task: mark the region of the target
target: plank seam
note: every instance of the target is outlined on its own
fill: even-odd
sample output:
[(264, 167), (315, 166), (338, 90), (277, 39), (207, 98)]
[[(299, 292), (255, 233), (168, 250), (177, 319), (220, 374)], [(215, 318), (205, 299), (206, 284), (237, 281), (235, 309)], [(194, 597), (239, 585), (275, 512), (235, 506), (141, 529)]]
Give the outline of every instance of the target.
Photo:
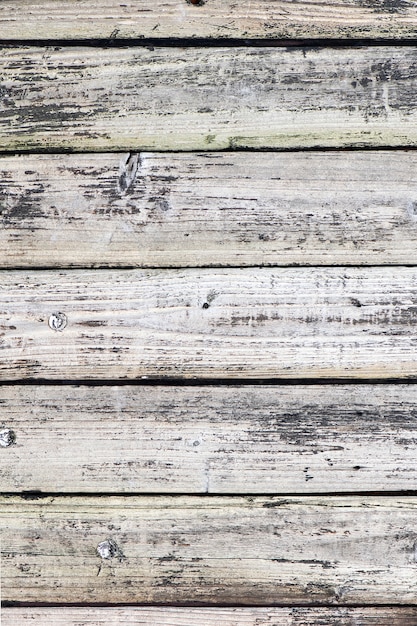
[(12, 268), (8, 266), (2, 267), (0, 264), (0, 274), (4, 272), (10, 273), (12, 271), (44, 272), (79, 271), (102, 271), (113, 270), (121, 272), (135, 270), (155, 270), (166, 271), (185, 270), (183, 271), (204, 269), (213, 270), (236, 269), (242, 268), (246, 270), (254, 270), (266, 268), (271, 269), (282, 269), (307, 270), (313, 268), (338, 269), (357, 269), (362, 268), (366, 269), (407, 268), (417, 268), (417, 263), (394, 263), (396, 262), (374, 264), (370, 263), (353, 264), (346, 262), (342, 264), (316, 263), (305, 264), (307, 263), (278, 264), (268, 263), (251, 265), (231, 264), (232, 263), (222, 264), (180, 265), (160, 265), (146, 264), (116, 265), (110, 263), (101, 265), (91, 264), (80, 265), (66, 264), (61, 264), (58, 268), (55, 264), (47, 265), (14, 264)]
[(2, 601), (1, 609), (26, 608), (83, 608), (112, 608), (145, 607), (166, 608), (170, 607), (175, 608), (210, 608), (217, 609), (234, 608), (238, 609), (263, 608), (288, 608), (295, 609), (302, 608), (339, 609), (386, 608), (417, 609), (417, 605), (408, 603), (356, 603), (322, 603), (318, 602), (298, 604), (286, 603), (271, 603), (267, 605), (234, 603), (220, 603), (212, 604), (196, 602), (184, 603), (132, 603), (96, 603), (92, 602), (80, 603), (52, 603), (42, 602), (38, 603), (11, 601)]
[[(315, 153), (320, 154), (346, 152), (417, 152), (417, 146), (413, 145), (385, 145), (343, 146), (325, 146), (319, 147), (315, 146), (299, 147), (249, 147), (241, 146), (238, 148), (224, 147), (226, 148), (217, 147), (213, 150), (209, 149), (159, 150), (154, 148), (150, 149), (137, 149), (138, 154), (146, 154), (146, 153), (167, 155), (186, 154), (202, 154), (219, 153), (226, 154), (230, 153), (234, 154), (245, 153), (275, 153), (279, 154), (284, 153), (288, 154), (297, 153)], [(31, 148), (23, 150), (0, 150), (0, 158), (5, 157), (17, 157), (27, 155), (56, 155), (119, 154), (126, 152), (136, 152), (132, 148), (124, 150), (119, 147), (114, 149), (107, 147), (104, 149), (100, 148), (96, 150), (81, 150), (65, 147), (61, 147), (59, 150), (55, 148), (41, 148), (37, 147), (36, 149)]]
[(14, 491), (0, 492), (0, 498), (19, 498), (25, 502), (36, 501), (52, 498), (70, 499), (74, 498), (95, 499), (100, 498), (107, 499), (116, 498), (157, 499), (162, 498), (177, 499), (185, 497), (196, 499), (232, 499), (283, 498), (287, 497), (307, 499), (322, 498), (351, 498), (355, 500), (369, 497), (386, 498), (406, 498), (415, 499), (417, 495), (417, 490), (410, 490), (406, 490), (342, 491), (311, 492), (281, 491), (272, 493), (268, 492), (241, 492), (235, 493), (210, 491), (209, 493), (203, 492), (192, 492), (188, 491), (175, 493), (162, 491), (154, 492), (119, 492), (115, 491), (107, 492), (66, 492)]
[(413, 385), (417, 384), (417, 377), (409, 378), (384, 378), (380, 379), (364, 378), (359, 379), (345, 378), (273, 378), (265, 379), (249, 378), (235, 379), (231, 378), (221, 379), (215, 378), (211, 379), (201, 378), (190, 379), (178, 378), (156, 378), (149, 377), (145, 379), (121, 379), (117, 378), (105, 379), (60, 379), (28, 378), (8, 380), (4, 379), (0, 381), (0, 387), (5, 386), (75, 386), (95, 387), (122, 386), (143, 387), (160, 386), (169, 387), (173, 386), (182, 387), (193, 387), (197, 386), (208, 387), (240, 387), (256, 385), (264, 386), (289, 386), (308, 385), (312, 386), (349, 385)]
[(0, 47), (16, 48), (21, 47), (49, 47), (58, 46), (62, 48), (76, 47), (107, 48), (147, 47), (190, 48), (243, 47), (247, 48), (270, 47), (283, 47), (316, 49), (321, 48), (351, 48), (388, 46), (397, 47), (407, 46), (412, 47), (417, 45), (417, 37), (410, 38), (394, 39), (379, 38), (375, 39), (360, 38), (334, 39), (277, 39), (213, 38), (127, 38), (113, 39), (109, 38), (81, 39), (0, 39)]

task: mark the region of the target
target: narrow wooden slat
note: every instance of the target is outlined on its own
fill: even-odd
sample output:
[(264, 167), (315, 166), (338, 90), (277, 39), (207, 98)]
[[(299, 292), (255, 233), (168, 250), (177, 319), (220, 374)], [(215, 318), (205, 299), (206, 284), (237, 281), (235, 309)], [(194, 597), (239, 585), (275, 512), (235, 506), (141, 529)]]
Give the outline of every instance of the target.
[(322, 608), (190, 608), (156, 607), (102, 608), (67, 608), (44, 608), (40, 609), (26, 608), (3, 609), (2, 626), (30, 625), (35, 626), (82, 626), (86, 625), (103, 626), (198, 626), (282, 626), (415, 626), (417, 619), (417, 608)]
[(398, 267), (394, 268), (362, 268), (232, 269), (57, 271), (3, 271), (0, 276), (0, 379), (4, 381), (28, 378), (72, 379), (199, 378), (217, 379), (280, 378), (408, 378), (417, 376), (416, 341), (417, 269)]
[(261, 38), (378, 38), (416, 38), (417, 12), (415, 3), (411, 0), (342, 0), (336, 3), (331, 0), (302, 0), (296, 3), (286, 0), (253, 0), (249, 2), (235, 3), (230, 0), (209, 0), (200, 6), (184, 0), (164, 0), (157, 4), (149, 0), (117, 2), (113, 0), (97, 0), (93, 2), (69, 0), (36, 0), (2, 0), (0, 7), (0, 32), (3, 39), (35, 40), (40, 39), (140, 38), (144, 37), (157, 38)]
[(43, 387), (0, 386), (0, 438), (3, 432), (3, 445), (0, 449), (0, 485), (4, 492), (37, 491), (61, 493), (146, 493), (276, 494), (416, 490), (415, 443), (417, 439), (417, 387), (413, 385), (375, 385), (325, 386), (163, 387)]
[(0, 144), (2, 150), (72, 149), (81, 151), (120, 150), (211, 150), (229, 148), (289, 148), (359, 146), (413, 146), (417, 144), (417, 111), (415, 97), (417, 85), (417, 51), (415, 47), (379, 47), (342, 49), (218, 48), (129, 48), (111, 49), (85, 48), (18, 48), (2, 48), (0, 60), (1, 89), (0, 120)]
[(113, 266), (172, 267), (326, 264), (417, 264), (417, 156), (414, 151), (391, 152), (269, 153), (240, 153), (162, 154), (30, 155), (0, 158), (0, 266), (4, 268)]
[(66, 603), (71, 602), (180, 604), (198, 602), (211, 605), (234, 604), (268, 606), (272, 604), (413, 604), (416, 600), (417, 569), (415, 553), (417, 498), (398, 498), (232, 498), (222, 497), (47, 498), (31, 502), (12, 497), (0, 500), (0, 527), (2, 539), (2, 601)]

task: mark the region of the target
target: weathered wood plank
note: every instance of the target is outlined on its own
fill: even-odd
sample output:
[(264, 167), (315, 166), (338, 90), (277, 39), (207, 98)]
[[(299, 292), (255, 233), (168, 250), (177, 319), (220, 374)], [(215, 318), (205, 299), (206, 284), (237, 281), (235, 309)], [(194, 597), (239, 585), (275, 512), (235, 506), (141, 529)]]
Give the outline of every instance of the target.
[(278, 265), (307, 264), (417, 264), (417, 206), (415, 190), (417, 183), (417, 154), (409, 151), (379, 152), (284, 153), (241, 153), (161, 154), (30, 155), (0, 158), (0, 266), (4, 268), (113, 266), (172, 267)]
[(165, 0), (157, 4), (149, 0), (141, 0), (140, 4), (128, 0), (122, 4), (113, 0), (97, 0), (93, 2), (69, 0), (62, 0), (58, 3), (53, 0), (2, 0), (0, 7), (0, 30), (2, 39), (34, 40), (38, 39), (149, 38), (268, 38), (385, 38), (390, 39), (415, 38), (417, 29), (417, 10), (413, 0), (342, 0), (336, 3), (331, 0), (302, 0), (296, 3), (286, 0), (253, 0), (249, 2), (235, 3), (231, 0), (210, 0), (202, 6), (183, 0)]
[(416, 490), (415, 443), (417, 439), (417, 385), (370, 385), (320, 386), (175, 387), (112, 387), (0, 386), (0, 437), (4, 443), (0, 450), (0, 485), (3, 492), (37, 491), (63, 493), (164, 493), (259, 494)]
[(90, 625), (101, 626), (194, 626), (198, 624), (205, 626), (276, 626), (415, 626), (417, 619), (417, 608), (386, 607), (380, 608), (296, 608), (214, 608), (137, 607), (119, 608), (114, 607), (102, 608), (79, 608), (63, 607), (61, 608), (23, 608), (3, 609), (2, 626), (30, 625), (35, 626), (85, 626)]
[(385, 268), (208, 269), (168, 270), (5, 271), (0, 274), (0, 379), (4, 381), (28, 378), (70, 379), (203, 378), (213, 379), (284, 378), (414, 378), (417, 374), (416, 342), (417, 268)]
[(417, 539), (416, 525), (417, 499), (409, 498), (230, 498), (224, 497), (169, 497), (47, 498), (36, 501), (25, 501), (15, 497), (2, 499), (0, 506), (0, 525), (2, 540), (2, 596), (4, 601), (65, 603), (70, 602), (177, 604), (187, 603), (260, 605), (283, 604), (415, 604), (417, 579), (415, 548)]
[(417, 146), (417, 49), (413, 47), (379, 47), (335, 49), (229, 48), (131, 48), (109, 49), (87, 48), (19, 48), (2, 48), (0, 62), (1, 87), (0, 122), (0, 144), (3, 151), (44, 149), (89, 151), (112, 150), (212, 150), (230, 148), (289, 148), (359, 146)]

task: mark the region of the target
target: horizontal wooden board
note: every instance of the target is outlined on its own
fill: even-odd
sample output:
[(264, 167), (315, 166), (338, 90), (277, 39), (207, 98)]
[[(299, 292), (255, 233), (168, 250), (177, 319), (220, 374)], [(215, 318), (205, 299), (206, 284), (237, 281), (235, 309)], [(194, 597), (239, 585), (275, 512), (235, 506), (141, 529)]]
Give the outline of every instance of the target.
[(334, 378), (405, 379), (417, 376), (416, 342), (417, 268), (349, 268), (134, 270), (5, 271), (0, 274), (0, 379), (4, 381), (28, 378), (101, 380), (149, 378), (265, 379)]
[(357, 146), (417, 146), (417, 48), (408, 47), (318, 48), (149, 48), (143, 47), (100, 49), (95, 47), (35, 48), (28, 47), (2, 48), (0, 59), (1, 93), (0, 116), (0, 143), (2, 151), (57, 150), (99, 151), (104, 150), (206, 150), (248, 148), (303, 148)]
[(231, 498), (223, 497), (170, 497), (48, 498), (28, 502), (15, 497), (1, 499), (0, 524), (2, 540), (2, 599), (6, 601), (66, 603), (71, 602), (177, 604), (234, 604), (268, 606), (272, 604), (415, 604), (417, 579), (416, 556), (416, 524), (417, 498), (404, 498)]
[(26, 155), (0, 158), (0, 266), (4, 268), (113, 266), (172, 267), (326, 264), (417, 264), (417, 153), (410, 151), (353, 152), (307, 152), (285, 153), (234, 152), (222, 153), (164, 153), (71, 155)]
[(138, 4), (128, 0), (122, 4), (114, 0), (97, 0), (91, 3), (84, 0), (36, 0), (2, 0), (0, 7), (0, 30), (2, 39), (34, 40), (39, 39), (75, 39), (108, 38), (112, 40), (123, 38), (246, 38), (350, 38), (415, 38), (417, 29), (417, 10), (413, 0), (342, 0), (336, 3), (331, 0), (302, 0), (296, 3), (286, 0), (254, 0), (240, 4), (229, 0), (210, 0), (198, 2), (182, 0), (164, 0), (157, 5), (150, 0), (141, 0)]
[(157, 608), (153, 607), (105, 608), (23, 608), (3, 609), (2, 626), (15, 626), (20, 625), (43, 626), (47, 623), (51, 626), (126, 626), (195, 626), (199, 624), (205, 626), (277, 626), (415, 626), (417, 619), (417, 608), (386, 607), (382, 608), (288, 608), (177, 608), (171, 607)]
[(37, 491), (61, 493), (112, 493), (277, 494), (416, 490), (417, 472), (415, 462), (417, 435), (417, 386), (411, 385), (296, 386), (164, 387), (0, 386), (0, 438), (3, 432), (3, 445), (0, 449), (0, 485), (3, 492)]
[(350, 37), (386, 39), (415, 38), (417, 29), (417, 10), (412, 0), (343, 0), (336, 4), (329, 0), (313, 0), (294, 3), (289, 0), (257, 0), (236, 4), (229, 0), (211, 0), (200, 4), (178, 0), (165, 0), (157, 6), (150, 0), (141, 0), (140, 4), (128, 1), (121, 4), (113, 0), (101, 0), (91, 3), (85, 1), (63, 0), (57, 3), (52, 0), (38, 0), (34, 2), (27, 0), (3, 0), (0, 6), (0, 31), (3, 39), (33, 40), (40, 39), (79, 39), (108, 38), (112, 40), (138, 38), (233, 38), (322, 38), (345, 39)]

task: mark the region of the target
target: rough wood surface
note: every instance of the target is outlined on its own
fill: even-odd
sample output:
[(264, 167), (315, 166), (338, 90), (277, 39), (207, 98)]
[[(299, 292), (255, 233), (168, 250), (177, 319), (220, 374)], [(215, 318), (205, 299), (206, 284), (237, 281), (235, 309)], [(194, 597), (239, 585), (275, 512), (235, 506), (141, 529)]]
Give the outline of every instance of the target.
[(414, 490), (416, 485), (415, 446), (417, 439), (417, 387), (413, 385), (296, 386), (164, 387), (0, 386), (0, 430), (4, 443), (0, 450), (0, 484), (3, 492), (37, 491), (61, 493), (149, 493), (274, 494)]
[(316, 264), (409, 264), (417, 262), (417, 154), (409, 151), (374, 152), (288, 153), (168, 153), (69, 155), (28, 155), (0, 158), (0, 266), (4, 268), (113, 266), (174, 267)]
[(382, 39), (415, 38), (417, 29), (417, 11), (415, 3), (411, 0), (302, 0), (296, 3), (289, 0), (255, 0), (236, 3), (231, 0), (210, 0), (192, 3), (185, 0), (164, 0), (156, 4), (150, 0), (135, 2), (128, 0), (122, 4), (115, 0), (97, 0), (93, 2), (69, 0), (2, 0), (0, 7), (0, 31), (2, 39), (34, 40), (39, 39), (76, 39), (107, 38), (114, 40), (125, 38), (262, 38), (373, 38)]
[(217, 379), (332, 378), (414, 378), (417, 374), (416, 341), (417, 269), (398, 267), (391, 268), (293, 268), (150, 270), (3, 271), (0, 275), (0, 379), (4, 381), (28, 378), (70, 379), (201, 378)]
[(269, 608), (177, 608), (171, 607), (157, 608), (153, 607), (105, 608), (67, 608), (23, 608), (3, 609), (2, 618), (2, 626), (13, 626), (30, 624), (32, 626), (93, 626), (211, 626), (387, 626), (414, 626), (417, 622), (417, 608), (386, 607), (382, 608)]
[(414, 604), (417, 581), (416, 554), (416, 526), (417, 498), (264, 498), (190, 497), (171, 497), (47, 498), (31, 502), (12, 497), (2, 499), (0, 505), (0, 526), (2, 541), (2, 599), (8, 601), (65, 603), (70, 602), (181, 604), (185, 603), (262, 605), (281, 604)]
[(289, 148), (363, 146), (417, 146), (417, 109), (415, 95), (417, 87), (417, 48), (409, 46), (331, 49), (240, 48), (149, 48), (141, 47), (109, 49), (87, 48), (2, 48), (0, 60), (1, 92), (0, 117), (0, 141), (2, 150), (23, 151), (44, 149), (89, 151), (112, 150), (212, 150), (228, 148)]

